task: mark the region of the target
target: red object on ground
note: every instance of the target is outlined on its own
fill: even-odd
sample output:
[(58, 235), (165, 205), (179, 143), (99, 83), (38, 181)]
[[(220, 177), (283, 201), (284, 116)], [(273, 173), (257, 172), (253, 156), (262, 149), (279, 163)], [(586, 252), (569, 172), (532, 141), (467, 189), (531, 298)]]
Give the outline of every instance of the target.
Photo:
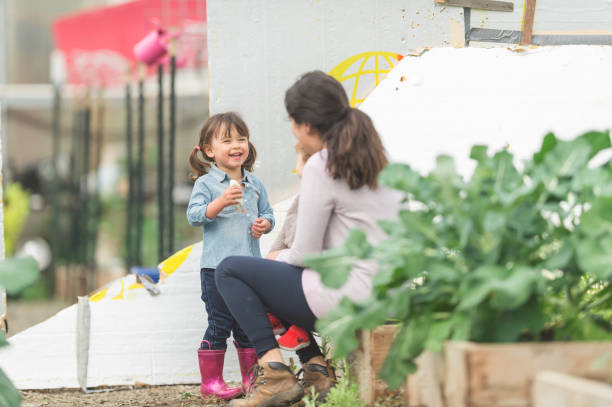
[(287, 351), (296, 351), (306, 347), (310, 345), (310, 340), (307, 331), (293, 324), (278, 340), (279, 347)]
[(64, 54), (67, 73), (67, 82), (75, 84), (98, 84), (103, 86), (124, 83), (129, 68), (134, 74), (137, 62), (132, 51), (135, 44), (157, 27), (151, 21), (156, 18), (166, 30), (182, 30), (182, 35), (177, 41), (177, 57), (189, 67), (206, 65), (206, 0), (137, 0), (115, 6), (100, 8), (63, 17), (53, 23), (53, 34), (56, 47)]

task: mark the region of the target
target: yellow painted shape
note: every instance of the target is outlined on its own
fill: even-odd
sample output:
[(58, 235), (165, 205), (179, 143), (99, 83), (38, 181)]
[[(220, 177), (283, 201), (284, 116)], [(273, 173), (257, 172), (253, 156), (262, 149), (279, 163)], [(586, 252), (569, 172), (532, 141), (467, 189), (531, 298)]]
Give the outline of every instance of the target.
[(176, 271), (184, 262), (190, 253), (193, 248), (193, 244), (177, 252), (165, 260), (158, 266), (162, 273), (160, 273), (160, 280), (165, 278)]
[(111, 299), (115, 300), (121, 300), (125, 299), (123, 295), (125, 287), (124, 284), (123, 280), (120, 281), (121, 285), (121, 289), (120, 293), (116, 296)]
[(524, 29), (525, 15), (527, 4), (527, 0), (524, 0), (523, 12), (521, 22), (521, 29), (520, 27), (521, 33)]
[(107, 288), (105, 289), (103, 289), (93, 294), (89, 297), (89, 301), (92, 302), (98, 302), (103, 299), (106, 295), (109, 289)]
[[(350, 105), (353, 107), (364, 100), (364, 98), (357, 98), (357, 94), (359, 82), (362, 75), (375, 74), (375, 86), (378, 86), (381, 79), (381, 74), (387, 74), (394, 66), (393, 60), (398, 61), (398, 53), (383, 51), (372, 51), (355, 55), (345, 60), (329, 71), (329, 75), (337, 79), (340, 83), (352, 78), (356, 79), (351, 94)], [(374, 62), (375, 68), (367, 70), (362, 69), (370, 58), (374, 58)], [(361, 63), (357, 72), (347, 72), (348, 69), (361, 59)], [(388, 69), (381, 67), (379, 62), (379, 58), (384, 58), (388, 64)]]
[(136, 282), (132, 284), (128, 287), (128, 290), (130, 290), (143, 288), (145, 287), (141, 284)]

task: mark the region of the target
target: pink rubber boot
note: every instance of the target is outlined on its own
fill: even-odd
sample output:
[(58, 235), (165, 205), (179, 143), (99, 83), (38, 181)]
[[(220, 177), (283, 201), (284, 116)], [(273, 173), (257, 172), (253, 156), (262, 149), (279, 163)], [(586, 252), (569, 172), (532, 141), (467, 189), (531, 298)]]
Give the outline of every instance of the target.
[(251, 391), (251, 379), (249, 375), (251, 367), (257, 364), (257, 355), (254, 348), (241, 348), (238, 343), (234, 341), (237, 350), (242, 379), (242, 388), (245, 394)]
[(228, 387), (223, 378), (223, 371), (225, 352), (224, 350), (212, 350), (209, 342), (205, 340), (201, 344), (207, 343), (209, 349), (198, 349), (199, 366), (201, 375), (201, 394), (204, 398), (212, 396), (225, 400), (229, 400), (237, 397), (242, 394), (242, 388), (238, 387), (232, 388)]

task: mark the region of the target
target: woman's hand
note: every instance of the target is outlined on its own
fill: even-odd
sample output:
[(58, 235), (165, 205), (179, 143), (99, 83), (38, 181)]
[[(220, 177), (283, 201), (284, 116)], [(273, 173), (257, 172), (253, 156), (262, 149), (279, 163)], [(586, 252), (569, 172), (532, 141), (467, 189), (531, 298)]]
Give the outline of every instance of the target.
[(266, 258), (269, 259), (275, 260), (278, 256), (280, 254), (281, 250), (277, 250), (269, 253)]
[(266, 232), (271, 228), (271, 224), (267, 219), (261, 218), (257, 218), (253, 224), (252, 227), (252, 233), (253, 237), (257, 239), (259, 238)]

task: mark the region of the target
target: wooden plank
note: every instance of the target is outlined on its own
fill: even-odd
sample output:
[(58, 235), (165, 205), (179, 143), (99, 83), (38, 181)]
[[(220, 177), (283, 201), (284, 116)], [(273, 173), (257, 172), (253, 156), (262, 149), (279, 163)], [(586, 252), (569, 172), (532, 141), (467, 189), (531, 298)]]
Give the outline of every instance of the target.
[(471, 343), (455, 342), (450, 342), (445, 345), (445, 368), (444, 393), (445, 399), (448, 407), (467, 407), (468, 395), (468, 366), (466, 354), (467, 352), (466, 347), (470, 347)]
[(411, 407), (445, 407), (442, 390), (444, 385), (444, 361), (442, 353), (434, 353), (430, 351), (424, 351), (416, 360), (418, 369), (415, 374), (408, 376), (405, 386), (404, 397), (404, 405)]
[(359, 336), (360, 342), (360, 347), (356, 353), (354, 363), (351, 364), (352, 376), (356, 378), (360, 391), (360, 398), (368, 405), (372, 405), (378, 397), (383, 396), (388, 390), (385, 382), (378, 378), (381, 369), (385, 359), (392, 344), (397, 329), (397, 325), (382, 325), (371, 331), (362, 331)]
[(537, 374), (534, 382), (532, 395), (533, 407), (608, 407), (612, 405), (612, 387), (607, 383), (588, 380), (574, 376), (550, 371), (545, 371)]
[(514, 3), (506, 1), (488, 0), (436, 0), (436, 3), (441, 5), (465, 7), (493, 11), (514, 12)]
[(536, 4), (536, 0), (526, 0), (525, 7), (523, 15), (522, 30), (522, 36), (521, 45), (527, 45), (531, 44), (533, 30), (535, 11)]
[[(378, 377), (397, 330), (397, 325), (382, 325), (371, 331), (363, 331), (359, 333), (360, 348), (346, 360), (350, 364), (351, 375), (357, 382), (360, 392), (360, 398), (369, 406), (373, 405), (377, 399), (399, 391), (390, 391), (385, 382)], [(418, 370), (415, 375), (409, 376), (403, 387), (404, 405), (424, 407), (444, 407), (442, 392), (443, 386), (443, 355), (425, 352), (416, 360)]]
[(447, 407), (500, 407), (504, 406), (521, 407), (531, 407), (531, 387), (536, 374), (545, 370), (549, 370), (581, 376), (598, 380), (604, 380), (612, 374), (612, 365), (594, 370), (593, 366), (604, 354), (612, 354), (612, 341), (610, 342), (563, 342), (509, 344), (478, 344), (467, 342), (449, 342), (445, 347), (445, 366), (446, 370), (445, 389)]

